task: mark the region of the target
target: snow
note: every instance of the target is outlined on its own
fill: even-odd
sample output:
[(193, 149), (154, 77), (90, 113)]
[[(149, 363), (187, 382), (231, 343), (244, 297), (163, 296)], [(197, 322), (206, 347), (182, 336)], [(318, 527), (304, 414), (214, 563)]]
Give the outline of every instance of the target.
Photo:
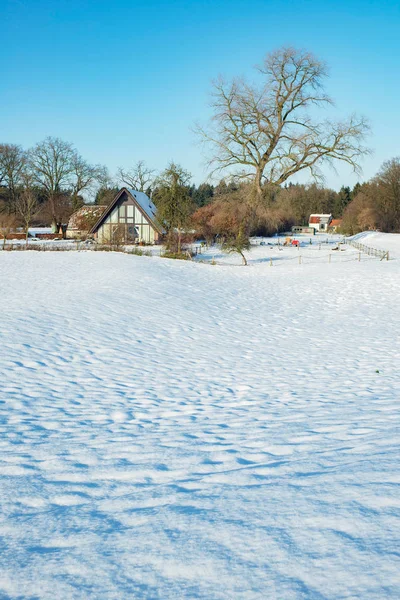
[[(333, 252), (330, 244), (305, 246), (300, 249), (256, 245), (249, 254), (249, 267), (241, 267), (238, 255), (220, 256), (216, 265), (100, 252), (0, 252), (1, 295), (0, 420), (0, 598), (25, 599), (202, 599), (206, 600), (396, 598), (400, 596), (399, 396), (400, 260), (357, 259), (357, 251)], [(310, 258), (299, 265), (299, 252)]]
[(54, 233), (53, 229), (50, 227), (30, 227), (28, 231), (29, 231), (29, 234), (33, 236), (39, 234), (50, 234)]
[(153, 221), (156, 220), (156, 215), (157, 211), (156, 207), (149, 197), (143, 192), (138, 191), (133, 189), (128, 189), (129, 193), (134, 197), (143, 210)]
[(361, 243), (366, 245), (377, 249), (389, 251), (391, 258), (400, 258), (400, 234), (395, 233), (391, 234), (376, 232), (363, 232), (355, 236), (354, 237), (355, 241), (359, 241)]

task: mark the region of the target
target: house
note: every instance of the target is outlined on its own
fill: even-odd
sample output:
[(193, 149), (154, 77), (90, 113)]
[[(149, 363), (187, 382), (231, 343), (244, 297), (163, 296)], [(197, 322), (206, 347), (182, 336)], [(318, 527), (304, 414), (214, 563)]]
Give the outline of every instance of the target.
[(98, 205), (85, 205), (73, 213), (70, 218), (66, 230), (66, 238), (74, 238), (72, 239), (81, 238), (87, 236), (93, 226), (99, 219), (106, 209), (106, 206)]
[(313, 227), (316, 232), (321, 231), (326, 232), (332, 220), (332, 214), (311, 214), (309, 220), (309, 227)]
[(342, 219), (333, 219), (330, 224), (329, 227), (329, 231), (333, 233), (337, 232), (338, 228), (339, 230), (342, 224)]
[(156, 207), (145, 193), (124, 187), (117, 194), (113, 200), (96, 222), (91, 229), (90, 233), (97, 239), (99, 243), (139, 243), (141, 242), (151, 244), (157, 243), (163, 235), (164, 231), (157, 221), (156, 214)]

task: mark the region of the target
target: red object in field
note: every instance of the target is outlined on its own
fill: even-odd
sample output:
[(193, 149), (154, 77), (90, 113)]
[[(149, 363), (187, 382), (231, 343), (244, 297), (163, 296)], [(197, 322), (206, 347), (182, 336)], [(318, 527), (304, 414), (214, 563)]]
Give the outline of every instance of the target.
[(292, 240), (291, 245), (294, 246), (299, 246), (300, 244), (301, 243), (297, 240)]

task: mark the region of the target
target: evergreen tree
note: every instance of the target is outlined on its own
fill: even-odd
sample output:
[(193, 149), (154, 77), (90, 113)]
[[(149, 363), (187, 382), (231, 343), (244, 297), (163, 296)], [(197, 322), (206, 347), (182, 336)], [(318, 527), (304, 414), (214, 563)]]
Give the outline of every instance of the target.
[(168, 237), (167, 243), (171, 248), (176, 233), (177, 248), (177, 252), (181, 253), (182, 232), (188, 224), (189, 218), (192, 213), (193, 204), (189, 192), (188, 184), (192, 176), (179, 165), (171, 162), (161, 175), (156, 179), (156, 188), (153, 194), (153, 200), (157, 208), (158, 216), (167, 231)]
[(214, 194), (214, 186), (210, 184), (206, 183), (201, 183), (196, 189), (195, 185), (191, 186), (189, 192), (192, 199), (194, 203), (197, 207), (201, 207), (206, 205), (212, 202)]
[(336, 196), (333, 207), (333, 216), (336, 218), (342, 217), (344, 211), (347, 206), (351, 201), (352, 195), (350, 188), (347, 186), (342, 186), (340, 190)]

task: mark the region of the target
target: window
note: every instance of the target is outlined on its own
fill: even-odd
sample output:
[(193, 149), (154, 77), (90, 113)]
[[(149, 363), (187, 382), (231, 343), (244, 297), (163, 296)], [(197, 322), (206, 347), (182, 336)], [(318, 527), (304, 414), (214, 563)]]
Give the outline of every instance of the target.
[(136, 240), (139, 236), (138, 228), (133, 225), (128, 225), (128, 238), (131, 242), (132, 241)]

